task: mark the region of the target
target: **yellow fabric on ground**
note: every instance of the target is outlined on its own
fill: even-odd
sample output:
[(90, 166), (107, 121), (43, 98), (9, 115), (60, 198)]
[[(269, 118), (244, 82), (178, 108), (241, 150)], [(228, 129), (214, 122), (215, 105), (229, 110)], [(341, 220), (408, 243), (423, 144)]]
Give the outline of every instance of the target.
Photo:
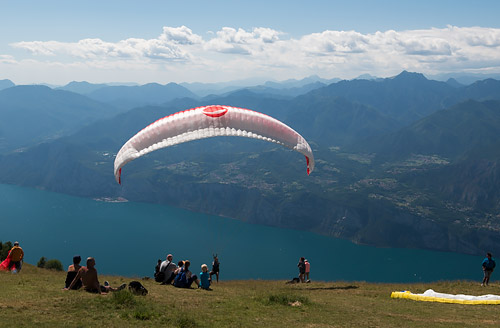
[[(473, 305), (488, 304), (492, 305), (496, 305), (500, 304), (500, 299), (462, 299), (439, 297), (435, 297), (429, 296), (422, 294), (414, 294), (409, 291), (404, 291), (400, 292), (391, 292), (391, 298), (398, 298), (409, 299), (417, 301), (433, 302), (448, 303), (460, 304)], [(451, 296), (456, 296), (455, 294)]]

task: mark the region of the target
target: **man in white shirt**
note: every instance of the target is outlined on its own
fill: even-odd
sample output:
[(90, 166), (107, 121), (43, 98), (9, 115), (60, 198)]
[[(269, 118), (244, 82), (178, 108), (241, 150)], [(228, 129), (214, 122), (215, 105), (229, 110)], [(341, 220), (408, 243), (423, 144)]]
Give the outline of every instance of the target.
[(164, 279), (162, 283), (163, 284), (171, 284), (171, 283), (175, 277), (174, 272), (177, 268), (176, 264), (172, 262), (173, 258), (173, 254), (168, 254), (165, 261), (162, 262), (160, 268), (160, 272), (164, 274)]

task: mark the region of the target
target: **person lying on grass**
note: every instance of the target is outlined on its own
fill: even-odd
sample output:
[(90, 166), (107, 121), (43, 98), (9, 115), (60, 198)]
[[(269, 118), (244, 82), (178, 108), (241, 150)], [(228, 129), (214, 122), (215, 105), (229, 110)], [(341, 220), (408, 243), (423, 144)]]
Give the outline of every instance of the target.
[(95, 268), (95, 258), (89, 257), (86, 262), (87, 266), (82, 266), (79, 270), (77, 274), (71, 283), (68, 287), (63, 290), (70, 290), (81, 278), (82, 285), (85, 291), (92, 293), (105, 294), (109, 292), (118, 291), (124, 289), (127, 284), (123, 284), (117, 288), (113, 288), (105, 282), (104, 286), (99, 284), (97, 271)]

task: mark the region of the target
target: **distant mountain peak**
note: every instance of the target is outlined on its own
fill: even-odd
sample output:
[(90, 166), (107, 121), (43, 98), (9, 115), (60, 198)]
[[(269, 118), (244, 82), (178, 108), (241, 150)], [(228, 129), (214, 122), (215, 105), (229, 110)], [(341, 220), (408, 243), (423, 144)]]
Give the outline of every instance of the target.
[(456, 88), (462, 87), (465, 86), (457, 81), (457, 80), (453, 78), (449, 78), (446, 82), (447, 84)]
[(15, 86), (15, 84), (11, 81), (7, 79), (2, 79), (4, 80), (0, 80), (0, 90), (1, 90)]
[(392, 80), (407, 81), (412, 81), (410, 80), (419, 81), (426, 81), (427, 79), (423, 74), (414, 72), (409, 72), (405, 70), (396, 76), (392, 78), (394, 79)]
[(379, 78), (377, 77), (367, 73), (363, 74), (362, 74), (355, 78), (355, 79), (360, 80), (376, 80)]

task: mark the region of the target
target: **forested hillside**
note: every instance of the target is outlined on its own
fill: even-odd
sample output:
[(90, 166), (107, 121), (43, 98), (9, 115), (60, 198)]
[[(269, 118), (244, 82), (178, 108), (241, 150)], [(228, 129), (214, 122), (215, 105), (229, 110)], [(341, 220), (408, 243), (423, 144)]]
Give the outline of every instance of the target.
[[(500, 251), (500, 194), (498, 190), (500, 171), (500, 81), (488, 79), (466, 86), (429, 80), (420, 74), (404, 72), (391, 79), (340, 81), (294, 97), (247, 89), (223, 95), (200, 98), (182, 94), (159, 105), (142, 106), (125, 111), (118, 106), (103, 105), (112, 98), (96, 100), (66, 91), (37, 90), (52, 95), (35, 102), (33, 90), (25, 88), (24, 103), (7, 97), (24, 91), (18, 87), (0, 90), (1, 137), (4, 141), (0, 159), (0, 182), (34, 187), (92, 198), (123, 198), (133, 201), (163, 203), (208, 213), (226, 216), (255, 223), (301, 229), (378, 246), (413, 247), (482, 254), (484, 250)], [(142, 128), (161, 117), (192, 107), (212, 104), (220, 104), (249, 108), (280, 119), (304, 136), (313, 147), (317, 169), (308, 177), (303, 157), (280, 146), (260, 141), (241, 138), (216, 138), (197, 141), (160, 150), (127, 165), (123, 171), (123, 185), (117, 185), (112, 174), (114, 157), (122, 144)], [(32, 117), (46, 108), (55, 108), (55, 103), (60, 110), (55, 117), (69, 112), (67, 121), (59, 120), (59, 130), (47, 123), (38, 125), (38, 134), (12, 132), (9, 128), (22, 126), (23, 116)], [(84, 104), (92, 105), (86, 120), (75, 120)], [(146, 88), (135, 87), (133, 92), (163, 90), (163, 86), (151, 86)], [(106, 89), (98, 89), (89, 93), (95, 97)], [(41, 115), (36, 121), (43, 122), (50, 113)]]

